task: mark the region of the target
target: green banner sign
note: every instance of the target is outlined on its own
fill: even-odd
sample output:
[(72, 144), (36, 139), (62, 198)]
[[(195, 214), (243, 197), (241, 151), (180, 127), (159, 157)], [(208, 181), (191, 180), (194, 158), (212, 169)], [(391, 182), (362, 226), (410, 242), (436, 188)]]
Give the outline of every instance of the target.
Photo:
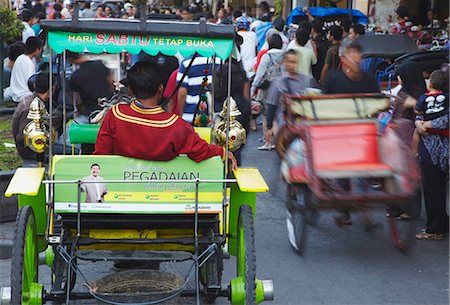
[(49, 43), (52, 49), (58, 53), (62, 53), (65, 49), (73, 52), (108, 53), (118, 53), (126, 51), (132, 54), (138, 54), (141, 50), (151, 55), (155, 55), (160, 52), (166, 55), (172, 56), (179, 52), (183, 57), (187, 57), (197, 52), (202, 56), (209, 57), (215, 55), (223, 60), (227, 59), (232, 51), (233, 47), (233, 41), (225, 39), (214, 39), (190, 37), (177, 37), (145, 35), (114, 34), (110, 33), (80, 33), (58, 32), (49, 32), (48, 37)]
[[(220, 158), (216, 157), (197, 163), (185, 157), (180, 157), (168, 162), (148, 161), (117, 156), (57, 156), (54, 162), (54, 177), (55, 181), (64, 180), (81, 181), (81, 210), (85, 213), (193, 213), (195, 206), (195, 184), (187, 180), (222, 180), (223, 163)], [(216, 213), (222, 211), (222, 183), (200, 183), (198, 199), (200, 212), (209, 213)], [(78, 204), (78, 188), (76, 183), (55, 185), (55, 211), (60, 212), (76, 212)], [(110, 180), (125, 180), (126, 182), (115, 183)], [(186, 180), (186, 182), (169, 182), (172, 180)]]

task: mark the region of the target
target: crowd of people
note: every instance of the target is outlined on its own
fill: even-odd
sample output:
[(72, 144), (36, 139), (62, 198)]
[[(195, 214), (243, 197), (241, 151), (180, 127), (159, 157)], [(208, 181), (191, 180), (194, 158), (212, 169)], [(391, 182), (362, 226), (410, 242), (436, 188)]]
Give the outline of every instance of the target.
[[(185, 122), (175, 125), (186, 131), (184, 138), (193, 138), (188, 147), (180, 142), (172, 155), (186, 151), (198, 160), (211, 155), (222, 155), (222, 150), (201, 144), (188, 125), (195, 125), (200, 105), (209, 90), (214, 86), (215, 96), (210, 113), (219, 112), (227, 95), (228, 69), (230, 64), (232, 73), (231, 95), (236, 102), (242, 114), (239, 119), (247, 132), (256, 131), (262, 123), (263, 136), (259, 150), (271, 151), (274, 147), (274, 138), (284, 122), (281, 100), (284, 94), (302, 94), (315, 89), (327, 94), (346, 93), (372, 93), (381, 91), (371, 64), (362, 59), (360, 46), (355, 40), (366, 33), (365, 26), (346, 19), (325, 28), (324, 22), (307, 14), (308, 19), (294, 26), (287, 26), (282, 18), (274, 16), (268, 4), (263, 1), (258, 5), (255, 18), (250, 8), (235, 9), (220, 7), (213, 15), (199, 0), (192, 5), (175, 9), (154, 6), (146, 8), (150, 15), (167, 15), (185, 21), (197, 20), (204, 18), (213, 23), (234, 25), (236, 31), (240, 60), (225, 61), (199, 56), (183, 57), (160, 54), (152, 56), (142, 52), (138, 55), (122, 56), (128, 70), (133, 71), (141, 78), (121, 81), (124, 85), (134, 86), (133, 93), (142, 92), (144, 103), (135, 95), (137, 111), (142, 114), (161, 115), (146, 109), (157, 106), (161, 98), (167, 100), (165, 120), (174, 120), (172, 114), (180, 116)], [(52, 93), (55, 98), (54, 121), (60, 136), (67, 122), (62, 121), (62, 99), (76, 102), (67, 106), (68, 115), (79, 123), (89, 123), (91, 113), (100, 109), (98, 98), (111, 98), (114, 90), (112, 74), (102, 61), (91, 61), (83, 54), (66, 52), (69, 64), (66, 79), (57, 73), (53, 82), (57, 88), (50, 88), (43, 83), (49, 79), (48, 66), (39, 62), (44, 45), (39, 36), (40, 30), (39, 21), (43, 19), (72, 18), (75, 8), (70, 2), (56, 2), (46, 5), (37, 0), (33, 3), (24, 1), (20, 16), (24, 24), (21, 40), (8, 46), (8, 57), (4, 63), (8, 83), (3, 95), (18, 104), (13, 120), (14, 134), (20, 156), (25, 160), (32, 159), (32, 152), (23, 148), (23, 128), (29, 106), (35, 96), (46, 102)], [(421, 71), (415, 74), (408, 70), (417, 68), (410, 65), (398, 69), (400, 87), (398, 93), (403, 106), (402, 116), (407, 120), (404, 140), (418, 154), (422, 171), (422, 184), (428, 220), (426, 231), (417, 235), (419, 239), (441, 239), (448, 230), (448, 218), (445, 211), (448, 170), (448, 80), (442, 83), (441, 79), (447, 79), (448, 71), (440, 70), (431, 74), (428, 92)], [(80, 18), (138, 18), (139, 12), (133, 4), (94, 6), (86, 2), (81, 5), (79, 13)], [(120, 145), (114, 144), (107, 134), (116, 131), (117, 122), (110, 113), (101, 131), (103, 142), (94, 148), (98, 152), (114, 153)], [(397, 11), (400, 20), (389, 32), (394, 35), (409, 35), (412, 31), (407, 20), (407, 9), (401, 6)], [(408, 211), (399, 216), (406, 218), (418, 217), (420, 210)], [(141, 81), (151, 81), (159, 86), (144, 89)], [(31, 86), (29, 80), (39, 68), (40, 73)], [(144, 149), (138, 157), (143, 158), (149, 153)], [(240, 163), (240, 151), (235, 155)], [(350, 219), (344, 219), (345, 224), (351, 224)], [(416, 199), (420, 207), (419, 192)], [(414, 124), (417, 130), (413, 138)], [(159, 160), (167, 159), (151, 155)], [(216, 80), (212, 85), (213, 72)]]

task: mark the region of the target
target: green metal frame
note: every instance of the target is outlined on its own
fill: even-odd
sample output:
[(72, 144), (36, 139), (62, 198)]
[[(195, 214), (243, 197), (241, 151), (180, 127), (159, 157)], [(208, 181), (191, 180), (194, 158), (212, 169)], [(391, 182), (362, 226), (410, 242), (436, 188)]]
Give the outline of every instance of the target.
[(229, 228), (228, 249), (230, 254), (234, 256), (238, 256), (239, 242), (237, 239), (237, 229), (240, 207), (245, 204), (249, 205), (252, 209), (254, 218), (256, 207), (256, 192), (244, 192), (240, 190), (239, 186), (234, 182), (231, 186), (230, 205), (229, 224)]
[(45, 234), (47, 230), (47, 219), (46, 200), (45, 187), (42, 183), (36, 196), (31, 196), (20, 194), (18, 196), (18, 205), (19, 209), (25, 206), (32, 206), (36, 221), (36, 228), (38, 247), (38, 252), (44, 251), (47, 247), (47, 241), (45, 237)]

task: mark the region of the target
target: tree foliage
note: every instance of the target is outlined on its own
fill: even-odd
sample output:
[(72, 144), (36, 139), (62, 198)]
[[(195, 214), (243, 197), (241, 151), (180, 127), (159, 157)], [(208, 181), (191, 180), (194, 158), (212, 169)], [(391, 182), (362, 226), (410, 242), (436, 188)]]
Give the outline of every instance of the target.
[(5, 43), (9, 44), (17, 40), (21, 36), (24, 26), (17, 16), (16, 12), (10, 9), (6, 8), (0, 8), (0, 35), (2, 36)]

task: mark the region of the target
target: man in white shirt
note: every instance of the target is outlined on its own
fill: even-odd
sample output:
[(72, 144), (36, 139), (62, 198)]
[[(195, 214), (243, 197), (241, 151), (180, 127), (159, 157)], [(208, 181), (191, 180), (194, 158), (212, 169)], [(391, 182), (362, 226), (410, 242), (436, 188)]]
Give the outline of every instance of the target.
[(24, 30), (22, 32), (22, 42), (26, 43), (27, 39), (30, 37), (34, 37), (35, 33), (31, 26), (35, 23), (36, 19), (34, 16), (32, 11), (27, 9), (25, 9), (21, 12), (21, 16), (22, 22), (24, 26)]
[(242, 61), (246, 74), (247, 78), (250, 79), (254, 74), (253, 68), (254, 66), (256, 57), (257, 39), (256, 33), (252, 31), (249, 31), (250, 27), (250, 23), (249, 23), (247, 18), (241, 16), (236, 19), (236, 30), (239, 36), (241, 36), (244, 42), (240, 46), (240, 52)]
[(16, 60), (11, 73), (10, 89), (10, 93), (12, 98), (14, 102), (19, 102), (24, 97), (32, 93), (28, 86), (28, 81), (31, 76), (36, 72), (36, 67), (33, 61), (33, 58), (37, 60), (41, 56), (42, 50), (42, 43), (40, 39), (34, 36), (28, 38), (25, 45), (25, 54), (20, 55)]
[[(91, 165), (91, 175), (81, 179), (82, 183), (81, 184), (81, 191), (86, 193), (86, 203), (104, 203), (104, 197), (108, 192), (107, 186), (103, 178), (99, 176), (100, 170), (100, 165), (95, 163)], [(94, 183), (86, 183), (86, 181), (99, 181)]]
[(296, 32), (296, 37), (297, 45), (298, 46), (291, 48), (296, 51), (298, 57), (297, 64), (297, 74), (312, 75), (312, 66), (317, 63), (317, 58), (315, 49), (310, 49), (305, 46), (309, 39), (309, 32), (303, 29), (301, 29)]

